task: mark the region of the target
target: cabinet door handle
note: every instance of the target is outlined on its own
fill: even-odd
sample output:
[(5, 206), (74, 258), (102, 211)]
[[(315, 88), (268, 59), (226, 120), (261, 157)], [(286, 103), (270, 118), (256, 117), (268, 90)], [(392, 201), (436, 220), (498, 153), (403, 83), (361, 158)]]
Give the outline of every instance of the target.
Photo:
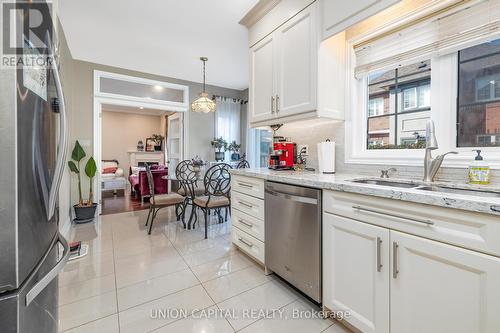
[(248, 183), (237, 182), (238, 185), (244, 187), (249, 188), (253, 188), (253, 185), (247, 184)]
[(397, 242), (393, 242), (393, 264), (393, 278), (396, 279), (399, 272), (398, 263), (398, 250), (399, 246)]
[(253, 226), (253, 224), (247, 222), (241, 219), (238, 219), (239, 222), (244, 225), (250, 228), (254, 227)]
[(275, 111), (275, 97), (273, 96), (271, 96), (271, 113), (274, 113)]
[(279, 113), (280, 109), (279, 108), (279, 103), (280, 99), (279, 95), (276, 95), (276, 113)]
[(434, 225), (434, 222), (428, 219), (422, 219), (411, 217), (405, 216), (400, 214), (388, 213), (375, 209), (371, 208), (367, 208), (357, 205), (352, 206), (352, 208), (359, 211), (363, 211), (377, 214), (386, 216), (393, 217), (406, 220), (410, 222), (415, 222), (421, 224), (430, 225)]
[(238, 203), (248, 208), (253, 208), (253, 205), (247, 203), (243, 201), (238, 200)]
[(377, 237), (377, 272), (381, 272), (382, 267), (383, 267), (381, 255), (381, 249), (382, 241), (380, 237)]
[(237, 239), (239, 240), (239, 241), (244, 244), (248, 246), (249, 247), (253, 247), (253, 244), (248, 242), (242, 238), (241, 237)]

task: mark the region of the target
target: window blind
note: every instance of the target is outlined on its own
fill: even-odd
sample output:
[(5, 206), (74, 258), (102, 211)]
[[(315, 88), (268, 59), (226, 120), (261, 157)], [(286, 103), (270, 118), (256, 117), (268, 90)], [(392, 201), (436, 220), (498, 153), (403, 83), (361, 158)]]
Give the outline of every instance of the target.
[(461, 49), (492, 40), (500, 37), (500, 0), (479, 0), (469, 2), (439, 13), (424, 20), (420, 20), (414, 24), (409, 24), (406, 28), (384, 36), (380, 38), (374, 38), (370, 41), (354, 47), (355, 57), (356, 57), (355, 76), (360, 77), (371, 71), (393, 67), (431, 58), (432, 57), (456, 52)]

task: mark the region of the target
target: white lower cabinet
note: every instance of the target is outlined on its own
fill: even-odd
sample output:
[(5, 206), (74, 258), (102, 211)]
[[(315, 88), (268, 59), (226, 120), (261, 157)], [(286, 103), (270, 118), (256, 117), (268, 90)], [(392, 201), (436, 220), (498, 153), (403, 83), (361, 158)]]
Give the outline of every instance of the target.
[(350, 315), (346, 321), (362, 332), (393, 333), (496, 333), (500, 332), (500, 258), (432, 240), (396, 231), (324, 212), (323, 217), (323, 303), (326, 308), (337, 311), (349, 311)]
[(391, 333), (441, 333), (445, 332), (462, 333), (493, 333), (500, 332), (500, 259), (496, 257), (391, 230), (392, 254), (390, 293), (391, 297)]
[(351, 315), (345, 320), (363, 332), (376, 332), (385, 333), (389, 332), (389, 230), (330, 214), (324, 212), (323, 217), (323, 303), (328, 309), (336, 311), (348, 311)]

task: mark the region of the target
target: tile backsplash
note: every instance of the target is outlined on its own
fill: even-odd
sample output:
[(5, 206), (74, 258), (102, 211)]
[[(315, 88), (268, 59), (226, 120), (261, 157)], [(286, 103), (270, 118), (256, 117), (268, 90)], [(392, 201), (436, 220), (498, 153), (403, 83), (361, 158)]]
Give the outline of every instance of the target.
[[(336, 142), (336, 171), (340, 173), (346, 173), (357, 174), (361, 176), (379, 176), (382, 169), (394, 166), (392, 165), (376, 165), (348, 164), (344, 162), (345, 152), (345, 145), (344, 122), (324, 119), (316, 119), (285, 124), (278, 132), (278, 135), (288, 137), (299, 145), (304, 144), (308, 145), (308, 151), (307, 166), (317, 169), (318, 165), (317, 143), (329, 139)], [(467, 168), (441, 168), (436, 177), (436, 180), (465, 183), (467, 179)], [(423, 167), (413, 166), (396, 166), (397, 172), (392, 176), (400, 178), (421, 179), (423, 172)], [(500, 185), (500, 170), (492, 170), (492, 184)]]

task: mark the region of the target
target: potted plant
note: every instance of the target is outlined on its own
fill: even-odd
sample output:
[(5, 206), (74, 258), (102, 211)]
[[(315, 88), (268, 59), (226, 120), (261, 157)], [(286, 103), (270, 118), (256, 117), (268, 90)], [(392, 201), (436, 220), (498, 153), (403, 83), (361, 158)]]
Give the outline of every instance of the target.
[(80, 162), (87, 156), (79, 141), (76, 141), (71, 156), (72, 160), (68, 162), (70, 170), (76, 174), (78, 178), (78, 183), (79, 203), (73, 206), (74, 208), (76, 217), (75, 222), (80, 223), (90, 222), (94, 218), (97, 205), (98, 204), (93, 202), (93, 179), (96, 175), (97, 169), (96, 163), (93, 157), (90, 157), (85, 166), (84, 171), (89, 180), (89, 193), (87, 202), (84, 200), (82, 194)]
[(193, 166), (193, 168), (196, 173), (197, 178), (200, 178), (201, 172), (201, 166), (202, 168), (205, 164), (205, 163), (197, 154), (192, 160), (191, 158), (191, 162)]
[(242, 144), (237, 144), (236, 141), (234, 141), (230, 143), (228, 147), (228, 150), (232, 152), (231, 156), (231, 160), (234, 161), (238, 161), (240, 158), (239, 149), (240, 151), (241, 145)]
[(216, 149), (215, 156), (215, 160), (218, 161), (224, 161), (224, 156), (228, 146), (227, 141), (225, 140), (221, 137), (217, 138), (213, 138), (215, 139), (211, 141), (211, 146)]
[(155, 143), (154, 150), (157, 151), (161, 151), (162, 143), (165, 137), (160, 134), (153, 134), (151, 137), (152, 141)]

